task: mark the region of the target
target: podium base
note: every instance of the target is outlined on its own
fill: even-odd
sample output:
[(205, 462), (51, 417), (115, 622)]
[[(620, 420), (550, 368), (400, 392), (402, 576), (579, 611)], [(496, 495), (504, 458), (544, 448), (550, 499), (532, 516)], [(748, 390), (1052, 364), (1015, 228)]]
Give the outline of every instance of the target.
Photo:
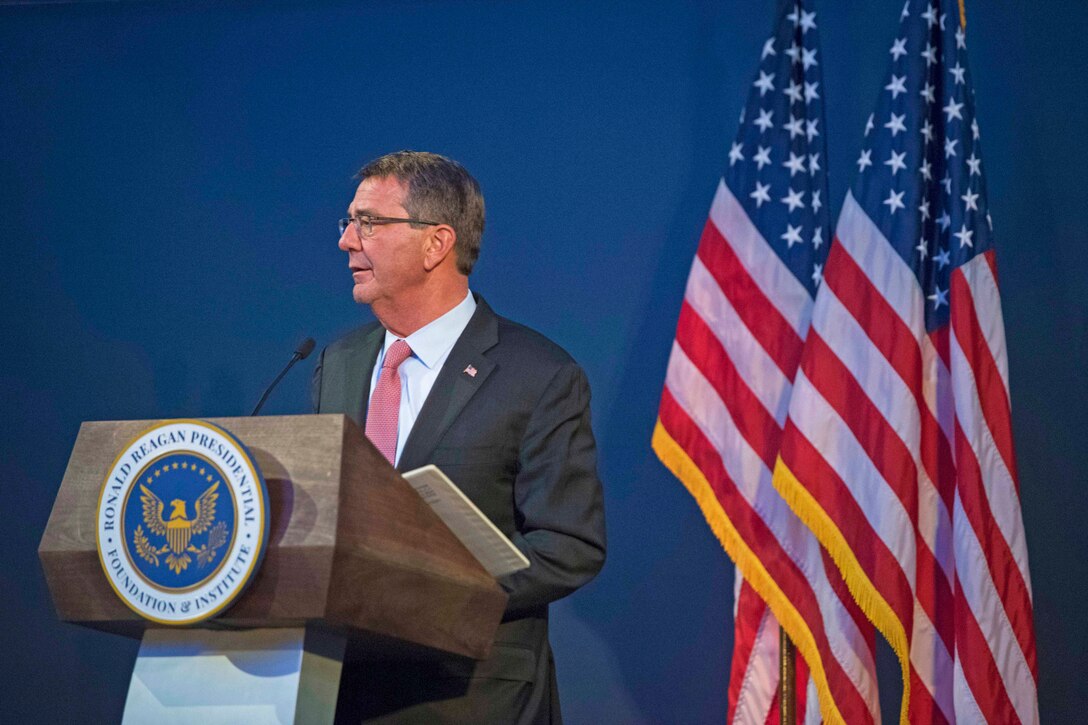
[(127, 725), (146, 723), (197, 723), (204, 725), (247, 723), (333, 723), (345, 645), (343, 637), (301, 628), (224, 631), (177, 629), (147, 629), (144, 634), (126, 700), (123, 722)]

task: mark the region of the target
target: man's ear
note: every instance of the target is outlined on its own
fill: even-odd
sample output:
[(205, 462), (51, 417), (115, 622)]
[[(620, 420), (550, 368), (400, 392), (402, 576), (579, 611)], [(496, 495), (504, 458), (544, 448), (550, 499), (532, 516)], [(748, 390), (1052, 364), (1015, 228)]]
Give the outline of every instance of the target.
[(432, 228), (426, 245), (424, 259), (425, 269), (429, 272), (441, 264), (443, 260), (453, 253), (456, 241), (456, 232), (450, 225), (442, 224)]

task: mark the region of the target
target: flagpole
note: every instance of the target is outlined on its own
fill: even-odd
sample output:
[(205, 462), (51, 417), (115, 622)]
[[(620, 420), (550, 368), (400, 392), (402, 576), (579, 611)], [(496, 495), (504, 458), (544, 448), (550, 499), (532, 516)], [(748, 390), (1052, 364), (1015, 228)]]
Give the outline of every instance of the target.
[(780, 725), (795, 725), (796, 721), (795, 709), (796, 697), (796, 682), (794, 646), (785, 630), (780, 625), (779, 689)]

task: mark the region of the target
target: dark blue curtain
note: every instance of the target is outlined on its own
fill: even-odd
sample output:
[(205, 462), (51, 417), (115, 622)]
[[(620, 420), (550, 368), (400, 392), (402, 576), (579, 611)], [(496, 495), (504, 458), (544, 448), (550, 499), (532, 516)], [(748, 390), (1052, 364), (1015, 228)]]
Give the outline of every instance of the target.
[[(121, 712), (137, 643), (57, 623), (37, 563), (36, 549), (81, 420), (244, 414), (304, 334), (324, 344), (369, 317), (351, 301), (349, 272), (336, 244), (336, 225), (353, 191), (352, 173), (367, 159), (399, 147), (434, 150), (461, 160), (481, 180), (489, 212), (482, 257), (471, 283), (499, 312), (539, 329), (569, 349), (590, 374), (609, 514), (610, 560), (598, 581), (554, 607), (554, 638), (566, 715), (571, 722), (713, 722), (724, 716), (731, 644), (732, 567), (680, 484), (654, 459), (648, 444), (684, 282), (773, 11), (773, 1), (670, 2), (326, 2), (86, 3), (0, 6), (0, 302), (5, 342), (0, 359), (0, 522), (0, 714), (23, 720), (113, 722)], [(1088, 630), (1080, 601), (1085, 572), (1086, 388), (1082, 372), (1088, 348), (1088, 197), (1082, 177), (1088, 161), (1083, 129), (1088, 103), (1083, 33), (1088, 5), (1074, 1), (1033, 4), (968, 1), (968, 38), (1003, 289), (1023, 502), (1034, 584), (1042, 714), (1053, 722), (1076, 720), (1088, 707), (1084, 687)], [(878, 94), (902, 1), (824, 1), (820, 16), (834, 212), (851, 178), (865, 120)], [(290, 375), (265, 408), (268, 413), (306, 413), (309, 362)], [(895, 718), (897, 666), (882, 658), (889, 721)]]

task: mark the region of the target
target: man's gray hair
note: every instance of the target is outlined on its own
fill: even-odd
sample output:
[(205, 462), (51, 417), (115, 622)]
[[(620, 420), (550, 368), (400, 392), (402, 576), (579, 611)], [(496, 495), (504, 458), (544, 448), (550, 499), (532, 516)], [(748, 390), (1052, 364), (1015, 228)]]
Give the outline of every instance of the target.
[(426, 152), (404, 150), (382, 156), (366, 164), (357, 175), (360, 179), (393, 177), (406, 186), (407, 192), (404, 207), (411, 217), (450, 225), (456, 232), (455, 254), (457, 269), (464, 275), (470, 274), (479, 254), (485, 219), (484, 200), (478, 183), (461, 164), (438, 154)]

